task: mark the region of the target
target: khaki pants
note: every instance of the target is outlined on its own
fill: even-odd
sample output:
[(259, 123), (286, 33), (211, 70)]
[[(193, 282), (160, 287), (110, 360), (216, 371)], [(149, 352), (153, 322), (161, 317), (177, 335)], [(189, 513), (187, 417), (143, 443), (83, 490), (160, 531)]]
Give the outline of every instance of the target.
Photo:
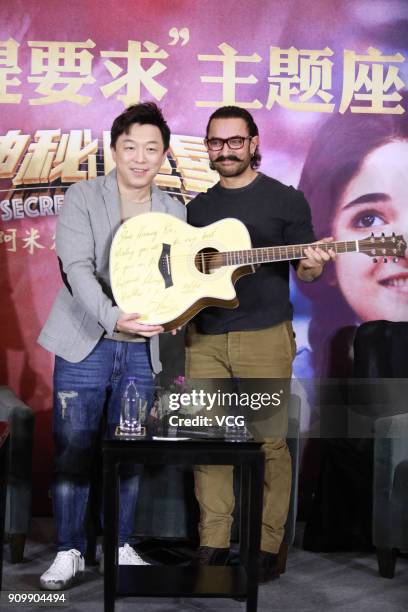
[[(292, 372), (292, 363), (296, 350), (291, 322), (287, 321), (269, 328), (255, 331), (233, 332), (217, 335), (198, 334), (193, 325), (189, 326), (186, 339), (186, 377), (195, 379), (240, 378), (241, 392), (246, 385), (250, 388), (250, 381), (241, 379), (287, 379), (289, 392), (289, 382)], [(266, 437), (263, 448), (265, 455), (265, 478), (262, 525), (261, 550), (277, 553), (283, 538), (289, 504), (291, 484), (291, 460), (285, 439), (287, 430), (287, 410), (284, 406), (274, 418), (279, 421), (272, 430), (279, 431), (279, 437)], [(201, 546), (219, 547), (224, 548), (229, 547), (232, 516), (235, 502), (233, 490), (233, 466), (211, 466), (201, 465), (194, 468), (195, 480), (195, 493), (200, 506), (200, 522), (199, 529)]]

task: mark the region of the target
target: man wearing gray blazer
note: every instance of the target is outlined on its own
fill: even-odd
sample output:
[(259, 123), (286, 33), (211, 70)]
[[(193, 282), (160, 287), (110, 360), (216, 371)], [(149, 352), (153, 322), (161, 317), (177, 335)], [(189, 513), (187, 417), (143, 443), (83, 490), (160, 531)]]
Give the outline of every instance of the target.
[[(169, 145), (170, 131), (161, 112), (154, 103), (142, 103), (130, 107), (114, 120), (111, 131), (111, 148), (116, 168), (106, 176), (72, 185), (67, 191), (57, 227), (56, 246), (64, 286), (60, 290), (39, 338), (40, 345), (55, 354), (54, 381), (54, 411), (53, 426), (56, 456), (53, 502), (57, 536), (58, 553), (52, 565), (40, 578), (42, 589), (57, 590), (67, 588), (83, 574), (86, 539), (84, 524), (89, 492), (89, 481), (98, 441), (98, 434), (104, 409), (108, 425), (119, 423), (120, 401), (128, 376), (135, 377), (138, 390), (150, 402), (153, 394), (153, 375), (161, 370), (158, 337), (164, 328), (138, 323), (139, 313), (124, 314), (115, 304), (110, 287), (109, 270), (109, 253), (112, 240), (122, 221), (131, 216), (150, 211), (164, 212), (185, 219), (186, 207), (156, 187), (153, 182), (166, 156)], [(141, 564), (145, 563), (130, 544), (138, 489), (139, 475), (130, 467), (120, 472), (119, 564)]]

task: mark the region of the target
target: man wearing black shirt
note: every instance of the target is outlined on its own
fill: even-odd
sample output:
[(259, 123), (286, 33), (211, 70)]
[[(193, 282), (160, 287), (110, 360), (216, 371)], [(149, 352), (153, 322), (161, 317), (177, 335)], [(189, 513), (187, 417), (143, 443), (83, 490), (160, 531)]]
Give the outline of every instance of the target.
[[(289, 262), (262, 264), (257, 271), (238, 280), (236, 288), (239, 305), (236, 309), (208, 308), (200, 312), (188, 328), (186, 343), (186, 375), (191, 378), (222, 379), (290, 379), (296, 347), (292, 327), (293, 310), (289, 298)], [(309, 206), (302, 193), (256, 171), (260, 162), (258, 129), (250, 113), (242, 108), (230, 106), (218, 109), (210, 116), (205, 140), (212, 168), (218, 171), (221, 180), (206, 193), (198, 195), (188, 206), (188, 221), (192, 226), (201, 227), (227, 217), (237, 218), (247, 225), (253, 248), (308, 243), (315, 241)], [(278, 437), (267, 437), (264, 444), (265, 460), (265, 480), (259, 577), (262, 582), (279, 576), (276, 566), (277, 556), (283, 537), (289, 502), (291, 479), (291, 462), (285, 439), (287, 416), (283, 409)], [(195, 489), (200, 508), (200, 537), (199, 564), (224, 564), (228, 557), (234, 500), (231, 466), (202, 466), (195, 466)], [(296, 273), (301, 280), (311, 282), (321, 275), (324, 264), (335, 255), (331, 249), (329, 255), (320, 248), (305, 249), (305, 258), (295, 262)]]

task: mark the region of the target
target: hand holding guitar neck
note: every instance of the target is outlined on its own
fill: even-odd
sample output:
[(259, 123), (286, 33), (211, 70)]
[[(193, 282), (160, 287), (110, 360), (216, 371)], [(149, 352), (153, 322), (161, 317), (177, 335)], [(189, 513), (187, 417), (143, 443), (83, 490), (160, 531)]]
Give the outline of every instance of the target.
[[(326, 263), (331, 259), (335, 259), (336, 255), (335, 251), (332, 249), (324, 250), (319, 246), (310, 245), (304, 249), (304, 254), (306, 257), (300, 260), (297, 269), (297, 274), (300, 279), (307, 282), (310, 282), (317, 279), (321, 274)], [(315, 243), (317, 245), (324, 243), (328, 244), (335, 241), (333, 237), (327, 237)]]

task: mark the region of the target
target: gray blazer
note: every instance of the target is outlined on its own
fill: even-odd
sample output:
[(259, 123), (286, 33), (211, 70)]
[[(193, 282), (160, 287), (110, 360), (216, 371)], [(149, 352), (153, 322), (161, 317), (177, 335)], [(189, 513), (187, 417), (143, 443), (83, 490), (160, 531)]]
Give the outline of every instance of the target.
[[(56, 249), (65, 286), (60, 289), (48, 318), (37, 340), (41, 346), (71, 362), (79, 362), (87, 356), (106, 332), (112, 334), (121, 310), (113, 305), (109, 275), (109, 257), (111, 242), (121, 223), (119, 194), (115, 169), (105, 176), (71, 185), (66, 193), (63, 206), (58, 220), (56, 236)], [(153, 185), (152, 190), (152, 211), (169, 213), (185, 221), (186, 215), (186, 207)], [(157, 373), (161, 370), (158, 336), (150, 339), (150, 348), (153, 371)]]

